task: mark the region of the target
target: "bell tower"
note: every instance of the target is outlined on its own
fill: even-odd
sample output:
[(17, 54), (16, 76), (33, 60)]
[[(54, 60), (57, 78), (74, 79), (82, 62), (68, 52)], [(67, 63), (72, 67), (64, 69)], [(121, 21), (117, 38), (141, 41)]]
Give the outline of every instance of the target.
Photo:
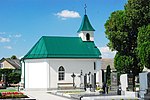
[(86, 14), (86, 10), (87, 6), (85, 4), (84, 10), (85, 8), (85, 14), (82, 20), (81, 26), (80, 27), (78, 31), (76, 32), (80, 35), (78, 36), (81, 37), (83, 41), (94, 41), (94, 32), (95, 30), (90, 23), (90, 22), (87, 15)]

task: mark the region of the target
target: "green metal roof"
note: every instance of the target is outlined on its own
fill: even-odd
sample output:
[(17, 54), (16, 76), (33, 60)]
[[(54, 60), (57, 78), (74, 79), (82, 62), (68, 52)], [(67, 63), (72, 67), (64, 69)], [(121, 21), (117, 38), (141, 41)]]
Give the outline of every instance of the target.
[(95, 30), (90, 23), (90, 22), (87, 15), (84, 15), (81, 25), (78, 31), (77, 30), (78, 34), (80, 31), (95, 31)]
[(44, 36), (40, 38), (40, 39), (33, 47), (23, 58), (24, 59), (31, 59), (48, 58), (100, 58), (101, 54), (99, 50), (95, 45), (94, 42), (83, 42), (81, 38), (79, 37), (60, 37), (48, 36)]

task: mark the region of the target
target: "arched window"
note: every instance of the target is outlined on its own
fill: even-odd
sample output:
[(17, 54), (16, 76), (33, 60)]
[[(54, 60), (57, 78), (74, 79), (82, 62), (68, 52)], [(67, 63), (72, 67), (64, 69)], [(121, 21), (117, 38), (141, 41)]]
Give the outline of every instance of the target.
[(90, 34), (88, 32), (86, 35), (86, 40), (89, 41), (90, 39)]
[(63, 66), (60, 66), (58, 70), (58, 80), (61, 80), (59, 81), (64, 80), (65, 74), (65, 70)]

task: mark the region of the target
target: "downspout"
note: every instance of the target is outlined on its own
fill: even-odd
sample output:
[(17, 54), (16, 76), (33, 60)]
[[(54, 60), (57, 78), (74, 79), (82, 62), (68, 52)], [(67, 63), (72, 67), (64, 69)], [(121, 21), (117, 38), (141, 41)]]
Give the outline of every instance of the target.
[(25, 87), (25, 62), (23, 58), (22, 60), (24, 64), (23, 68), (24, 66), (24, 89)]

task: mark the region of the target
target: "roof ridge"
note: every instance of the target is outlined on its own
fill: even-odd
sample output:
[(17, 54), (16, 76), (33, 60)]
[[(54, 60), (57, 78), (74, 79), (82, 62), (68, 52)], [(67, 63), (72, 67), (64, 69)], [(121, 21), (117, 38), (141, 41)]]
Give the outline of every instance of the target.
[(40, 38), (49, 37), (56, 37), (60, 38), (58, 37), (62, 38), (64, 37), (67, 38), (80, 38), (76, 36), (77, 37), (65, 36), (43, 36)]

